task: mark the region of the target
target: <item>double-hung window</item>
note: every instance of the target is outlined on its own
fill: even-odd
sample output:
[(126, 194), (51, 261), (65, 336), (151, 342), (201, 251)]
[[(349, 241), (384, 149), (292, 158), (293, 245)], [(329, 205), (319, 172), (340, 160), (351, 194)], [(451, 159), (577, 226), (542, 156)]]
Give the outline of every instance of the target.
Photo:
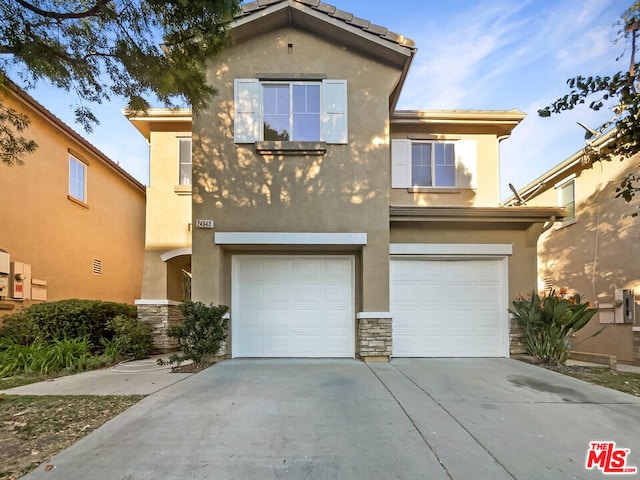
[(192, 141), (188, 138), (179, 138), (179, 185), (191, 185), (192, 181)]
[(249, 143), (261, 141), (304, 142), (323, 142), (337, 144), (346, 144), (348, 136), (347, 117), (347, 85), (345, 80), (285, 81), (250, 79), (236, 79), (234, 85), (235, 90), (234, 115), (234, 139), (236, 143)]
[(86, 165), (71, 155), (69, 157), (69, 196), (86, 204)]
[(264, 127), (264, 140), (287, 141), (320, 141), (321, 136), (320, 121), (320, 83), (309, 83), (273, 84), (267, 83), (263, 85)]
[(451, 188), (476, 188), (476, 141), (468, 140), (434, 141), (427, 140), (393, 139), (392, 144), (392, 188), (430, 188), (434, 187)]
[(557, 186), (558, 196), (558, 202), (559, 206), (564, 207), (568, 212), (567, 216), (563, 219), (562, 224), (573, 223), (576, 219), (575, 192), (575, 179), (572, 179)]

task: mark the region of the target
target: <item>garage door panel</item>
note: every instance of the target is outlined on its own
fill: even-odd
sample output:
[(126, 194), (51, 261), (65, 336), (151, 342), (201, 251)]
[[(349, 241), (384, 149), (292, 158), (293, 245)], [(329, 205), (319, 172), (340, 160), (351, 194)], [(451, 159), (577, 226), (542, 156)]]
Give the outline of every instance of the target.
[[(234, 274), (232, 296), (232, 356), (259, 357), (353, 357), (355, 320), (354, 316), (353, 271), (353, 257), (289, 256), (237, 256), (233, 258)], [(250, 277), (258, 273), (262, 278)]]
[(502, 259), (482, 260), (446, 260), (426, 259), (391, 260), (391, 310), (393, 317), (393, 356), (447, 357), (456, 356), (504, 356), (504, 340), (506, 333), (506, 305), (504, 297), (504, 275)]

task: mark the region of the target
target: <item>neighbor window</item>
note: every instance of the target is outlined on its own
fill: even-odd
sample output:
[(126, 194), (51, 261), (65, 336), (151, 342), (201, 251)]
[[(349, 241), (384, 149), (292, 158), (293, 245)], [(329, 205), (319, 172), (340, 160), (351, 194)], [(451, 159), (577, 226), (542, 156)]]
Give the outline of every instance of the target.
[(262, 141), (321, 142), (340, 144), (347, 144), (347, 84), (345, 80), (287, 81), (262, 81), (258, 79), (235, 79), (234, 138), (236, 143), (246, 143)]
[(564, 218), (562, 223), (565, 223), (575, 221), (576, 217), (575, 200), (575, 180), (573, 179), (567, 182), (566, 182), (558, 187), (558, 192), (559, 206), (564, 207), (568, 213), (566, 217)]
[(179, 138), (179, 185), (191, 185), (192, 181), (192, 143), (191, 139), (185, 138)]
[(422, 187), (431, 188), (435, 187), (448, 188), (476, 188), (476, 142), (471, 140), (436, 141), (401, 139), (392, 139), (392, 188), (418, 188)]
[(86, 165), (70, 155), (69, 160), (69, 195), (74, 198), (86, 204)]

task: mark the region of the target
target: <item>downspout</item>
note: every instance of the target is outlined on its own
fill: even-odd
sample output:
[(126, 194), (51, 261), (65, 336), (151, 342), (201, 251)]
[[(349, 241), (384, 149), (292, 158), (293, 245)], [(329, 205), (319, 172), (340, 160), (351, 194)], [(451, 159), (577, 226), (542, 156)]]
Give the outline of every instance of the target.
[(541, 235), (547, 231), (554, 225), (556, 221), (556, 217), (555, 216), (552, 216), (548, 219), (547, 223), (544, 224), (540, 234)]

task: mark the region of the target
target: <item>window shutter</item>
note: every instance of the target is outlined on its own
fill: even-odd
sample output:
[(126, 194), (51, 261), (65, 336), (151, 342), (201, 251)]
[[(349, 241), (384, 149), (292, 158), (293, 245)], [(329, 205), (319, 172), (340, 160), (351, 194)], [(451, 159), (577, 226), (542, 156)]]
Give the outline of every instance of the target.
[(407, 188), (411, 187), (411, 141), (407, 139), (391, 139), (391, 146), (392, 176), (391, 184), (392, 188)]
[(250, 143), (262, 140), (263, 129), (262, 126), (262, 91), (260, 83), (258, 79), (234, 79), (234, 141), (237, 143)]
[(323, 80), (322, 83), (321, 140), (328, 143), (339, 144), (348, 144), (347, 100), (347, 80)]
[(461, 140), (455, 143), (457, 187), (460, 188), (468, 188), (473, 189), (477, 188), (477, 145), (475, 140)]

